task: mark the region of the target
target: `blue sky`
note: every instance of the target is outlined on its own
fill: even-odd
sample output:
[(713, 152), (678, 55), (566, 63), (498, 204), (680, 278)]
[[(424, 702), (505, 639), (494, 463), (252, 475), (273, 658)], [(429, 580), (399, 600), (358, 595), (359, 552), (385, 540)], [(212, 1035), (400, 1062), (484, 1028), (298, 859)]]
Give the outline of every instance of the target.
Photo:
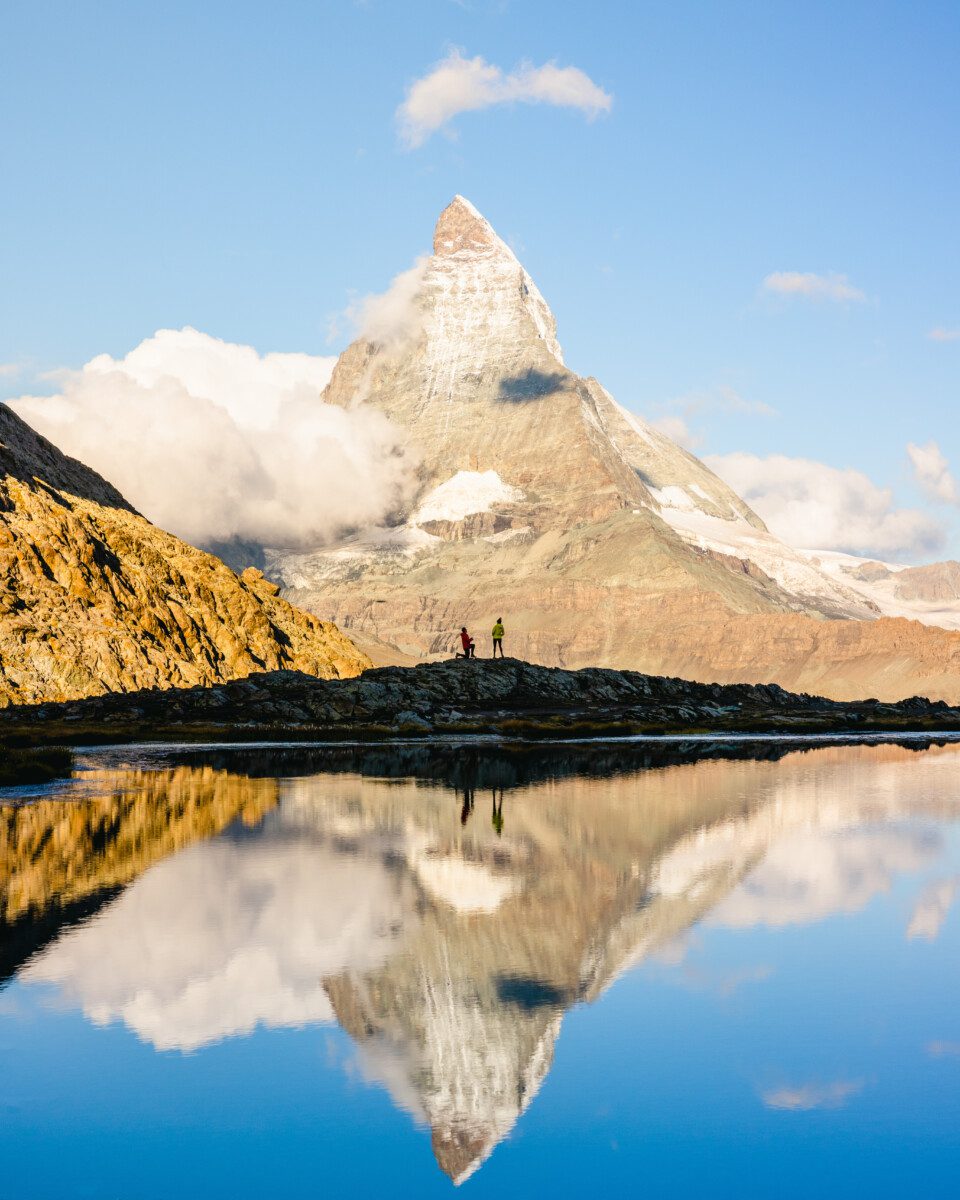
[[(944, 530), (939, 555), (960, 553), (960, 494), (943, 468), (920, 487), (905, 446), (936, 441), (946, 463), (960, 469), (960, 435), (954, 415), (960, 377), (960, 339), (931, 339), (930, 331), (960, 332), (960, 153), (960, 6), (954, 3), (736, 4), (421, 0), (307, 3), (5, 3), (0, 6), (0, 398), (55, 387), (38, 373), (77, 367), (101, 352), (120, 357), (159, 328), (188, 326), (259, 349), (334, 354), (347, 335), (329, 340), (331, 320), (361, 294), (381, 290), (429, 244), (435, 216), (456, 191), (468, 195), (513, 246), (553, 307), (569, 365), (597, 377), (627, 406), (651, 418), (683, 421), (698, 454), (785, 455), (858, 470), (894, 492), (893, 504), (924, 509)], [(595, 120), (567, 107), (522, 103), (463, 113), (415, 149), (402, 144), (395, 115), (408, 89), (456, 47), (510, 73), (523, 62), (577, 67), (613, 101)], [(776, 271), (844, 277), (863, 299), (835, 300), (765, 291), (762, 281)]]

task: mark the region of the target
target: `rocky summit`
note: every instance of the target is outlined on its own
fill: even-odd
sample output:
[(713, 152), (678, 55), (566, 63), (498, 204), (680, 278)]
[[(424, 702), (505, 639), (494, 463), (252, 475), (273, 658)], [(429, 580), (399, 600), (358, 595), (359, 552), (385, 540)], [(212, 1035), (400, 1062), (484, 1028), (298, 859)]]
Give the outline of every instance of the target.
[(520, 656), (550, 665), (601, 665), (724, 682), (769, 682), (844, 699), (873, 696), (892, 701), (916, 693), (960, 701), (960, 635), (903, 619), (912, 614), (937, 622), (937, 605), (922, 597), (909, 602), (856, 568), (795, 551), (770, 533), (756, 514), (703, 463), (617, 403), (595, 379), (579, 376), (565, 365), (553, 315), (529, 274), (481, 214), (459, 195), (442, 213), (415, 294), (397, 326), (357, 340), (340, 356), (323, 400), (339, 406), (375, 405), (405, 432), (420, 464), (413, 502), (384, 527), (359, 531), (313, 553), (268, 553), (268, 572), (294, 601), (352, 631), (382, 662), (415, 660), (447, 653), (461, 624), (484, 637), (498, 615), (505, 617), (510, 647)]
[(135, 689), (217, 684), (259, 671), (291, 668), (329, 679), (354, 675), (370, 663), (335, 626), (294, 608), (279, 595), (279, 588), (251, 568), (238, 577), (218, 559), (181, 542), (140, 516), (109, 483), (79, 462), (69, 459), (0, 403), (0, 707)]

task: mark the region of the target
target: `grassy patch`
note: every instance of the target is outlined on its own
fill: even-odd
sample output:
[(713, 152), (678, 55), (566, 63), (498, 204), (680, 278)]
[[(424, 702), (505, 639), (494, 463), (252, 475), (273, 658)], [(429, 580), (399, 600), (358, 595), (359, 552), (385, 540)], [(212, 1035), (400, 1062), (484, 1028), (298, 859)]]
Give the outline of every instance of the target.
[(562, 716), (555, 718), (514, 718), (493, 722), (493, 726), (502, 736), (538, 740), (578, 738), (630, 736), (640, 732), (647, 732), (636, 722), (616, 719), (602, 720), (566, 719)]
[(211, 742), (283, 741), (370, 742), (437, 736), (491, 734), (508, 739), (537, 742), (574, 738), (604, 738), (643, 735), (805, 734), (943, 732), (960, 730), (955, 711), (922, 714), (796, 711), (699, 714), (694, 719), (667, 712), (555, 711), (462, 714), (457, 720), (439, 720), (428, 731), (415, 724), (394, 725), (383, 721), (350, 719), (330, 725), (309, 721), (164, 720), (160, 719), (60, 720), (0, 723), (0, 784), (43, 781), (69, 771), (69, 764), (43, 776), (45, 754), (54, 756), (50, 761), (64, 763), (65, 746), (158, 741)]

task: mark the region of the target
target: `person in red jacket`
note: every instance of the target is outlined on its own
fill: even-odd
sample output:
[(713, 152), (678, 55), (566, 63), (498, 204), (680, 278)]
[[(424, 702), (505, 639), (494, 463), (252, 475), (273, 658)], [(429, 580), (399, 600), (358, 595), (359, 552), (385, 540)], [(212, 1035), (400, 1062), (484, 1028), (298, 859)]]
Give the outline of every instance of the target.
[(474, 641), (469, 634), (466, 627), (462, 627), (460, 634), (460, 638), (463, 648), (463, 653), (456, 656), (468, 659), (475, 657), (475, 645)]

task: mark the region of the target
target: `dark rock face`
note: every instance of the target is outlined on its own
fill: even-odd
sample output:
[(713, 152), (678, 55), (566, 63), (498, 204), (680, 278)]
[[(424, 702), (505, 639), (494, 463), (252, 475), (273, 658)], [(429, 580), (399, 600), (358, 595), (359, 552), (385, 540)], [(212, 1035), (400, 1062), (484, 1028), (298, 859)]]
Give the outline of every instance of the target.
[(891, 704), (870, 700), (850, 704), (788, 692), (776, 685), (705, 685), (678, 679), (596, 668), (570, 671), (507, 659), (496, 661), (453, 661), (371, 670), (352, 680), (323, 680), (290, 670), (264, 673), (216, 686), (108, 695), (73, 702), (8, 709), (0, 713), (0, 737), (28, 730), (37, 741), (59, 738), (76, 741), (98, 729), (112, 740), (143, 737), (161, 738), (175, 732), (200, 737), (227, 731), (241, 736), (314, 737), (378, 737), (462, 733), (496, 733), (507, 736), (558, 737), (637, 732), (729, 731), (842, 732), (960, 730), (960, 709), (917, 697)]

